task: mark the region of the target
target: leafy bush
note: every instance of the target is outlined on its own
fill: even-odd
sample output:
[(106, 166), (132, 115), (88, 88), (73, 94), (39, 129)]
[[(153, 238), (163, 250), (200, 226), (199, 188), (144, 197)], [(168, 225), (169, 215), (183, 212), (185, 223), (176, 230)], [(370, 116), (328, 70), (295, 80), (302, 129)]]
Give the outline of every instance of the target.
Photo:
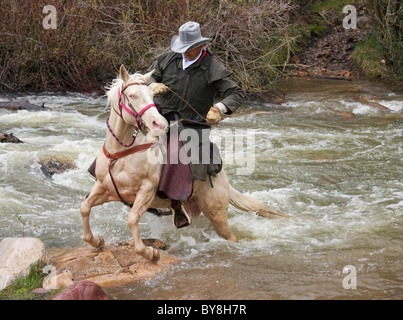
[(286, 64), (300, 35), (299, 28), (292, 28), (292, 23), (298, 16), (298, 6), (290, 1), (268, 0), (263, 1), (227, 0), (216, 1), (202, 0), (135, 1), (117, 0), (70, 1), (58, 0), (52, 1), (57, 11), (57, 28), (46, 30), (41, 24), (46, 15), (42, 11), (44, 6), (49, 2), (45, 0), (26, 0), (24, 1), (0, 1), (0, 14), (2, 18), (0, 22), (0, 92), (9, 91), (42, 91), (67, 90), (84, 92), (88, 91), (101, 90), (106, 83), (115, 77), (119, 66), (123, 63), (133, 71), (144, 71), (157, 55), (165, 51), (169, 47), (172, 36), (178, 33), (178, 28), (186, 21), (192, 20), (201, 23), (203, 35), (213, 38), (212, 48), (220, 59), (232, 70), (237, 81), (249, 94), (260, 94), (272, 88), (271, 81), (277, 78)]

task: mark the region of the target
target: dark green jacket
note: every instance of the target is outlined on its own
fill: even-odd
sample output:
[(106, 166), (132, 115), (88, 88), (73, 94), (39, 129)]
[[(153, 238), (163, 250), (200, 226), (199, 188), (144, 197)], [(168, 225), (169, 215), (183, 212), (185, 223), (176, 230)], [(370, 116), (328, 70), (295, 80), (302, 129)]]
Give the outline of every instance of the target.
[[(227, 107), (227, 114), (230, 114), (238, 108), (244, 98), (243, 92), (237, 84), (229, 78), (232, 73), (228, 70), (207, 51), (201, 59), (184, 70), (182, 66), (182, 54), (180, 54), (170, 51), (158, 57), (148, 71), (154, 70), (153, 77), (155, 81), (163, 83), (176, 93), (191, 105), (198, 113), (193, 110), (185, 102), (169, 91), (159, 97), (155, 97), (155, 102), (162, 107), (162, 113), (170, 123), (180, 119), (187, 119), (200, 122), (205, 122), (200, 115), (205, 119), (208, 112), (214, 103), (221, 102)], [(211, 143), (209, 139), (209, 133), (210, 127), (205, 125), (200, 125), (189, 122), (179, 122), (179, 132), (185, 129), (190, 128), (195, 129), (199, 137), (198, 146), (198, 160), (196, 155), (189, 156), (190, 166), (194, 180), (205, 180), (208, 175), (213, 176), (220, 171), (222, 167), (222, 163), (217, 146)], [(185, 143), (187, 147), (191, 147), (194, 140)], [(211, 157), (206, 162), (206, 153)]]
[[(229, 78), (232, 72), (228, 70), (208, 52), (202, 59), (190, 66), (185, 70), (183, 70), (182, 63), (182, 54), (170, 51), (157, 58), (149, 70), (154, 69), (153, 77), (156, 81), (163, 83), (185, 100), (205, 118), (211, 107), (217, 102), (221, 102), (226, 106), (228, 110), (227, 114), (230, 114), (238, 108), (244, 98), (243, 92), (237, 84)], [(194, 111), (184, 102), (171, 92), (170, 91), (155, 99), (157, 103), (161, 105), (163, 116), (173, 111), (178, 113), (180, 118), (183, 118), (198, 121), (203, 121), (198, 114)], [(220, 100), (216, 101), (218, 97)]]

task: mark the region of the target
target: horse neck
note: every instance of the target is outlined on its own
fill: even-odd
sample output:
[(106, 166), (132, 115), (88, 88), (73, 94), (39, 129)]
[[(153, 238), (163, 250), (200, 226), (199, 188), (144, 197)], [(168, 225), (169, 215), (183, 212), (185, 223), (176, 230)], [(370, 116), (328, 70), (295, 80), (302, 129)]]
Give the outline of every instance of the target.
[[(128, 124), (112, 109), (117, 107), (113, 106), (110, 113), (109, 118), (109, 125), (115, 135), (122, 143), (127, 145), (131, 144), (136, 127)], [(109, 152), (112, 153), (120, 152), (129, 148), (122, 145), (114, 138), (109, 130), (107, 130), (106, 137), (106, 147)], [(135, 142), (131, 147), (141, 143), (145, 138), (140, 132), (136, 138)], [(114, 110), (119, 110), (118, 108)]]

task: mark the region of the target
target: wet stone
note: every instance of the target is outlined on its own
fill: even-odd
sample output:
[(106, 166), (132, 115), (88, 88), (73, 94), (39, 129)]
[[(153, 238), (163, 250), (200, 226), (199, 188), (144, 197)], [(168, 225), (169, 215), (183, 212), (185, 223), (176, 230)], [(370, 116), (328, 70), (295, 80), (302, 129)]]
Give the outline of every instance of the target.
[(49, 159), (43, 159), (39, 160), (39, 164), (41, 165), (41, 170), (46, 177), (50, 178), (55, 174), (60, 174), (66, 171), (71, 170), (76, 168), (76, 166), (72, 163), (68, 161), (60, 159), (51, 158)]
[[(105, 245), (104, 250), (98, 250), (91, 247), (66, 249), (54, 249), (49, 251), (49, 263), (56, 268), (56, 276), (64, 272), (68, 271), (74, 284), (86, 280), (91, 281), (103, 287), (109, 287), (122, 285), (144, 280), (157, 275), (166, 270), (173, 264), (178, 262), (178, 258), (172, 256), (165, 252), (160, 251), (160, 260), (156, 263), (151, 262), (136, 254), (132, 245), (132, 241), (126, 241), (119, 244)], [(148, 239), (143, 242), (150, 243), (156, 243), (159, 248), (166, 247), (161, 241), (154, 239)]]

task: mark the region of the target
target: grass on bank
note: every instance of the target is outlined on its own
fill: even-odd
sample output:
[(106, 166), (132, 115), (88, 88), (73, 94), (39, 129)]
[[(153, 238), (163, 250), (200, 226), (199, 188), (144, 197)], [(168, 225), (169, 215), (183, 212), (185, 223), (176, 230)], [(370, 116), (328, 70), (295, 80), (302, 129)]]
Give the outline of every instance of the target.
[[(65, 289), (64, 287), (44, 293), (38, 294), (33, 293), (32, 290), (38, 288), (42, 288), (43, 281), (47, 275), (43, 270), (46, 264), (42, 262), (32, 265), (29, 273), (27, 276), (19, 277), (12, 281), (12, 283), (0, 292), (0, 300), (49, 300), (55, 295)], [(112, 296), (106, 291), (106, 293), (112, 300), (117, 299)]]
[(310, 33), (314, 36), (318, 36), (324, 33), (328, 28), (330, 26), (338, 25), (343, 19), (345, 15), (343, 12), (343, 8), (348, 5), (352, 5), (359, 6), (359, 0), (341, 0), (337, 1), (331, 0), (323, 0), (319, 1), (315, 1), (312, 6), (310, 18), (311, 20), (308, 26)]
[(0, 300), (46, 300), (55, 294), (61, 290), (54, 290), (48, 293), (38, 295), (32, 292), (32, 290), (37, 288), (41, 288), (43, 280), (47, 275), (43, 273), (44, 263), (37, 263), (32, 266), (28, 275), (24, 277), (17, 278), (8, 286), (4, 290), (0, 291)]
[(358, 69), (362, 72), (364, 76), (370, 79), (375, 80), (387, 79), (391, 77), (390, 71), (387, 66), (385, 60), (385, 54), (383, 46), (378, 42), (375, 36), (370, 35), (356, 46), (353, 53), (352, 58)]

